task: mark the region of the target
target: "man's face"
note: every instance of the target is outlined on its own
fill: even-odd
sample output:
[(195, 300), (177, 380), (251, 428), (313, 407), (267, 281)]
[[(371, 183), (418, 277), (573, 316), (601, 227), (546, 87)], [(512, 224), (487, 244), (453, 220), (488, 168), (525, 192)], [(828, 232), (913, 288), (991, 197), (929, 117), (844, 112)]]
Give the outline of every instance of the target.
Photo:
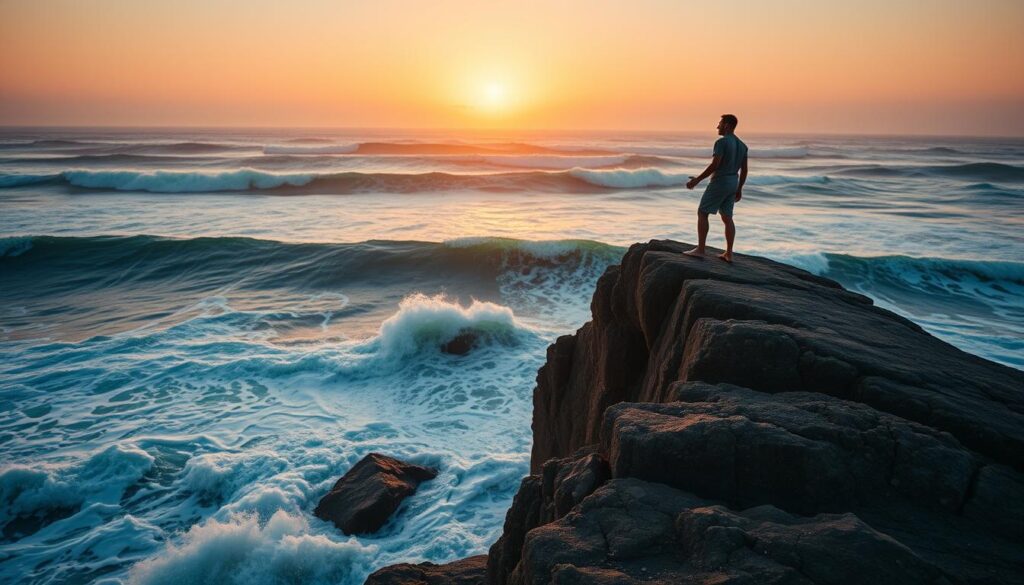
[(723, 135), (727, 133), (728, 127), (727, 123), (723, 120), (720, 120), (718, 124), (717, 129), (719, 135)]

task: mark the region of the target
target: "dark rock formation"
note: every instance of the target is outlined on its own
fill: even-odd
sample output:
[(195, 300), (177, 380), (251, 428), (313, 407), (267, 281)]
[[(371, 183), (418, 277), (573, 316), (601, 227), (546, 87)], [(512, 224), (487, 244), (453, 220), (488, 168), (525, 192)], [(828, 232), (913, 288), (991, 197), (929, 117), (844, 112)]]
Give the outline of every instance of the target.
[(672, 387), (680, 402), (663, 403), (620, 403), (606, 410), (602, 446), (609, 455), (614, 477), (633, 477), (664, 483), (741, 508), (770, 503), (789, 511), (804, 514), (847, 510), (871, 501), (906, 496), (923, 505), (954, 512), (962, 508), (981, 461), (949, 435), (854, 403), (819, 394), (798, 392), (772, 395), (724, 384), (686, 383)]
[(593, 319), (574, 335), (560, 338), (548, 351), (548, 362), (539, 372), (534, 404), (532, 472), (539, 473), (544, 462), (598, 441), (604, 409), (617, 402), (663, 402), (670, 399), (669, 388), (675, 381), (727, 382), (763, 392), (810, 391), (848, 399), (952, 435), (967, 447), (998, 462), (1020, 469), (1024, 464), (1024, 377), (1020, 372), (965, 353), (923, 332), (917, 325), (872, 304), (868, 298), (843, 290), (837, 283), (767, 259), (741, 256), (731, 265), (711, 258), (695, 259), (680, 254), (687, 246), (666, 240), (631, 246), (619, 268), (609, 270), (599, 281), (592, 304)]
[(479, 340), (478, 335), (470, 331), (461, 333), (441, 346), (441, 352), (457, 355), (463, 355), (467, 354), (475, 347)]
[(918, 326), (825, 279), (766, 259), (738, 256), (733, 264), (680, 255), (688, 246), (665, 240), (631, 247), (620, 266), (610, 268), (600, 280), (592, 302), (593, 320), (551, 346), (535, 390), (531, 470), (507, 515), (503, 534), (488, 552), (487, 584), (647, 583), (1024, 583), (1024, 373), (965, 353), (925, 333)]
[(373, 533), (382, 526), (405, 498), (414, 493), (421, 482), (434, 478), (437, 474), (436, 470), (410, 464), (376, 453), (370, 453), (345, 474), (319, 502), (313, 513), (318, 517), (332, 522), (347, 535)]
[(399, 564), (383, 568), (370, 575), (365, 582), (366, 585), (477, 585), (483, 582), (486, 570), (487, 555), (479, 555), (450, 563), (441, 565), (431, 563), (411, 564)]
[(584, 448), (567, 458), (547, 460), (540, 476), (532, 475), (523, 479), (519, 490), (507, 515), (502, 536), (490, 549), (487, 570), (488, 582), (497, 585), (505, 584), (520, 558), (525, 537), (530, 530), (560, 518), (611, 477), (607, 461), (593, 449)]
[(945, 583), (941, 571), (896, 541), (876, 531), (852, 514), (824, 514), (808, 518), (791, 515), (769, 505), (738, 512), (660, 484), (631, 479), (611, 480), (564, 518), (531, 531), (527, 536), (520, 564), (513, 570), (512, 583), (810, 583), (849, 584), (876, 583), (927, 584)]

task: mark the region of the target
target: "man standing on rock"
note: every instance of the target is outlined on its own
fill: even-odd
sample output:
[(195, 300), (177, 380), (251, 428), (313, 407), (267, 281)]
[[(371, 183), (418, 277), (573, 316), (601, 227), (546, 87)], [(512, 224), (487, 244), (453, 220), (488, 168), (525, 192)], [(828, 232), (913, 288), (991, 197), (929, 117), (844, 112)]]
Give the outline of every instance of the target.
[(703, 256), (709, 228), (709, 214), (719, 214), (724, 224), (727, 248), (719, 257), (727, 262), (732, 262), (732, 254), (735, 235), (735, 225), (733, 221), (733, 210), (735, 202), (740, 201), (748, 171), (747, 160), (748, 148), (734, 133), (738, 120), (734, 114), (724, 114), (717, 127), (718, 133), (721, 137), (714, 144), (712, 163), (698, 176), (691, 178), (686, 187), (691, 190), (705, 178), (712, 177), (701, 199), (698, 209), (698, 247), (683, 253), (692, 256)]

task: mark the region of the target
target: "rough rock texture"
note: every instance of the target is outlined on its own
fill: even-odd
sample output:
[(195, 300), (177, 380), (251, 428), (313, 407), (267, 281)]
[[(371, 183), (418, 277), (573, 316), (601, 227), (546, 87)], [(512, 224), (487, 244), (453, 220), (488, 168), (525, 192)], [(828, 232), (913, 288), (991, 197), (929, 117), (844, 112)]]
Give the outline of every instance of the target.
[(681, 255), (686, 245), (663, 240), (631, 247), (619, 267), (611, 269), (600, 279), (592, 303), (593, 319), (574, 335), (561, 337), (548, 351), (548, 363), (540, 369), (534, 400), (532, 471), (537, 474), (545, 461), (598, 441), (604, 409), (617, 402), (665, 402), (673, 381), (728, 382), (763, 392), (810, 391), (846, 398), (953, 435), (965, 446), (998, 462), (1020, 469), (1024, 462), (1024, 377), (1020, 372), (965, 353), (923, 332), (918, 326), (886, 310), (873, 306), (868, 298), (846, 291), (834, 282), (770, 260), (740, 255), (732, 265), (711, 258), (697, 259)]
[(429, 468), (413, 465), (376, 453), (370, 453), (345, 474), (319, 502), (313, 513), (318, 517), (332, 522), (346, 534), (362, 534), (374, 532), (383, 526), (404, 499), (415, 492), (420, 483), (436, 477), (437, 471)]
[(487, 570), (488, 582), (498, 585), (504, 585), (518, 562), (521, 555), (524, 538), (529, 531), (537, 527), (559, 519), (610, 478), (610, 471), (607, 461), (592, 447), (581, 449), (569, 457), (549, 460), (545, 464), (541, 475), (532, 475), (524, 478), (507, 515), (502, 535), (490, 549)]
[(823, 514), (808, 518), (791, 515), (769, 505), (738, 512), (663, 485), (632, 479), (617, 479), (607, 483), (566, 517), (531, 531), (526, 538), (522, 559), (512, 575), (513, 582), (532, 583), (824, 583), (836, 584), (885, 583), (915, 584), (947, 583), (939, 570), (896, 541), (876, 531), (852, 514)]
[(949, 435), (860, 405), (819, 394), (798, 392), (771, 395), (734, 386), (688, 383), (675, 387), (677, 396), (687, 402), (656, 403), (620, 403), (607, 409), (601, 443), (609, 455), (614, 475), (656, 481), (743, 507), (771, 503), (789, 511), (805, 514), (845, 510), (873, 500), (909, 496), (919, 504), (955, 512), (963, 507), (974, 476), (982, 463)]
[(483, 582), (486, 569), (487, 555), (479, 555), (450, 563), (439, 565), (431, 563), (411, 564), (400, 564), (383, 568), (370, 575), (365, 582), (366, 585), (476, 585)]
[(561, 337), (550, 347), (534, 393), (532, 474), (524, 480), (506, 518), (503, 534), (488, 552), (487, 584), (575, 583), (869, 583), (1024, 583), (1024, 373), (965, 353), (923, 332), (920, 327), (823, 278), (764, 259), (738, 255), (734, 264), (683, 256), (684, 243), (656, 241), (631, 247), (620, 266), (610, 268), (600, 280), (592, 302), (593, 319), (572, 336)]

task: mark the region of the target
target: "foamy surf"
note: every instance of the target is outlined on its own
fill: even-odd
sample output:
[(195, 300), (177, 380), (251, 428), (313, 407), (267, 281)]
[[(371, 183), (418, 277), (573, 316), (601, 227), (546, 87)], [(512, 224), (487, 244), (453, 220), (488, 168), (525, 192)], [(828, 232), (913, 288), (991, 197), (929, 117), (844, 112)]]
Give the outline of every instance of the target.
[(460, 173), (440, 172), (418, 173), (371, 173), (349, 172), (311, 173), (282, 173), (245, 169), (213, 172), (108, 170), (104, 171), (68, 170), (52, 174), (0, 175), (0, 188), (14, 188), (44, 184), (61, 185), (84, 189), (155, 193), (278, 192), (285, 194), (320, 193), (327, 194), (378, 193), (427, 193), (448, 190), (483, 191), (506, 191), (520, 189), (551, 191), (584, 191), (597, 189), (628, 189), (678, 186), (686, 183), (689, 176), (664, 172), (653, 168), (610, 170), (580, 168), (575, 166), (563, 171), (546, 170), (486, 173)]
[[(84, 570), (132, 583), (163, 583), (183, 577), (245, 580), (250, 583), (309, 582), (360, 583), (369, 571), (390, 562), (449, 558), (483, 551), (499, 533), (509, 498), (528, 465), (530, 385), (548, 343), (586, 311), (586, 295), (570, 288), (588, 288), (619, 251), (596, 241), (528, 242), (487, 237), (438, 244), (401, 242), (346, 245), (295, 245), (238, 238), (179, 240), (145, 237), (84, 239), (39, 237), (10, 241), (3, 269), (31, 266), (36, 287), (42, 271), (52, 271), (54, 286), (42, 285), (58, 300), (65, 292), (57, 281), (79, 271), (66, 293), (82, 299), (94, 285), (114, 293), (102, 272), (123, 265), (121, 308), (142, 326), (39, 346), (23, 337), (0, 361), (4, 384), (16, 389), (24, 411), (0, 417), (0, 426), (28, 418), (34, 425), (4, 444), (7, 454), (46, 463), (12, 467), (0, 474), (10, 520), (35, 532), (15, 535), (19, 554), (0, 563), (0, 575), (20, 575), (39, 565), (45, 578), (80, 578)], [(342, 472), (373, 450), (440, 468), (439, 478), (425, 485), (381, 532), (370, 537), (347, 538), (309, 512)], [(447, 289), (429, 294), (406, 291), (412, 267), (423, 266)], [(373, 278), (376, 297), (403, 290), (384, 313), (357, 290), (365, 277)], [(443, 344), (468, 333), (473, 347), (464, 356), (443, 353)], [(549, 303), (545, 313), (530, 309), (555, 292), (578, 308)], [(68, 441), (80, 449), (50, 463), (45, 454)], [(29, 389), (50, 387), (58, 379), (66, 383), (57, 401)], [(459, 293), (486, 285), (494, 292), (490, 301)], [(180, 291), (212, 289), (220, 291), (188, 303)], [(357, 332), (350, 326), (361, 319), (376, 321), (376, 328)], [(10, 361), (24, 358), (31, 353), (34, 366), (17, 370)], [(139, 306), (165, 306), (182, 303), (173, 315)], [(121, 552), (103, 548), (106, 538), (127, 544)], [(261, 276), (231, 269), (252, 262)], [(200, 258), (188, 277), (176, 267)], [(103, 570), (80, 555), (103, 555)], [(102, 447), (112, 437), (126, 437), (114, 447)], [(157, 290), (169, 297), (152, 305)]]
[(517, 322), (511, 309), (492, 303), (473, 300), (469, 306), (464, 307), (452, 302), (442, 295), (430, 296), (415, 294), (402, 300), (397, 313), (384, 321), (381, 325), (379, 335), (372, 342), (379, 346), (382, 353), (390, 358), (399, 358), (416, 353), (427, 347), (438, 348), (463, 335), (469, 336), (477, 343), (515, 343), (520, 335), (528, 331), (525, 326)]
[[(78, 554), (103, 554), (105, 566), (130, 583), (164, 583), (184, 576), (211, 583), (243, 577), (249, 583), (308, 582), (359, 583), (373, 567), (414, 556), (425, 559), (476, 552), (495, 538), (516, 479), (526, 471), (529, 436), (519, 422), (528, 417), (529, 397), (525, 389), (549, 338), (518, 322), (510, 308), (480, 301), (462, 305), (438, 296), (410, 295), (369, 339), (274, 347), (251, 335), (253, 312), (239, 313), (223, 298), (179, 325), (93, 338), (77, 344), (51, 344), (31, 369), (4, 381), (18, 388), (38, 387), (67, 363), (98, 372), (113, 354), (132, 357), (126, 374), (104, 385), (82, 377), (48, 410), (45, 394), (19, 398), (39, 428), (6, 448), (12, 453), (42, 453), (66, 440), (87, 447), (57, 463), (11, 466), (0, 472), (0, 490), (7, 526), (13, 520), (24, 532), (9, 532), (21, 553), (0, 562), (0, 574), (27, 574), (39, 565), (50, 578), (71, 578), (92, 566)], [(396, 516), (396, 523), (373, 537), (352, 540), (308, 513), (340, 474), (369, 451), (382, 451), (442, 468), (441, 475)], [(469, 330), (479, 341), (467, 356), (442, 354), (439, 344)], [(115, 447), (100, 449), (104, 437), (131, 435), (135, 416), (146, 419), (145, 434)], [(116, 539), (122, 552), (102, 548), (103, 539)], [(88, 534), (89, 547), (75, 548), (80, 533)], [(168, 363), (160, 355), (167, 350), (181, 357)], [(55, 539), (69, 544), (56, 548), (43, 545)]]
[(313, 585), (356, 585), (360, 582), (377, 550), (375, 546), (364, 546), (354, 539), (340, 542), (322, 534), (310, 533), (307, 520), (302, 516), (279, 511), (262, 523), (255, 515), (234, 516), (222, 521), (214, 519), (192, 528), (182, 536), (180, 544), (171, 545), (156, 556), (133, 566), (127, 581), (132, 585), (171, 585), (183, 583), (226, 583), (242, 585), (256, 585), (280, 583), (303, 583)]

